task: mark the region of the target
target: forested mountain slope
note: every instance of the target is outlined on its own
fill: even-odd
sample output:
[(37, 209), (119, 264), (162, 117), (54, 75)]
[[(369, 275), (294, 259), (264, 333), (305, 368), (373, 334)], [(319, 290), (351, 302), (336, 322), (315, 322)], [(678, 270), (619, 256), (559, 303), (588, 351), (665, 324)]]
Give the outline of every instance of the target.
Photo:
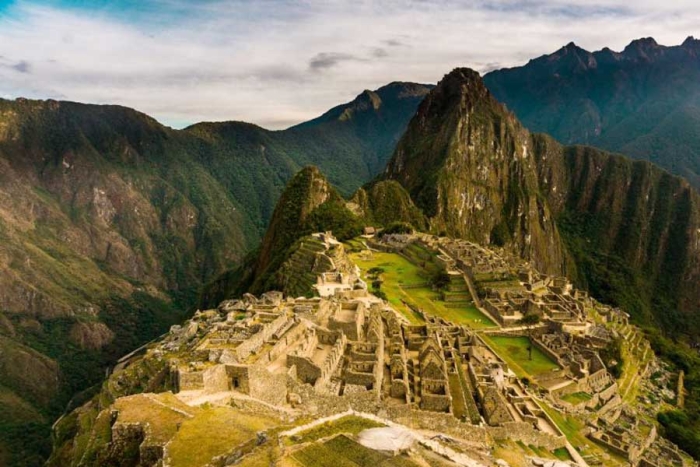
[(649, 38), (635, 40), (619, 53), (606, 48), (592, 53), (571, 43), (552, 54), (533, 59), (524, 66), (494, 71), (483, 77), (486, 85), (498, 100), (506, 104), (531, 131), (550, 134), (564, 144), (586, 144), (625, 154), (634, 158), (648, 160), (690, 181), (696, 188), (700, 186), (700, 137), (697, 130), (700, 126), (700, 40), (689, 37), (679, 46), (664, 46)]

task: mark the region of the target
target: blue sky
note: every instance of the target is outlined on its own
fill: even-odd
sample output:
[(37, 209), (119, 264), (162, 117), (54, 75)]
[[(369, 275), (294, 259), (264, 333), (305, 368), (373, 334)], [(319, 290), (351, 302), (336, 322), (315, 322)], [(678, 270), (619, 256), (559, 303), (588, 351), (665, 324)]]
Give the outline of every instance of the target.
[(434, 83), (455, 66), (468, 66), (483, 72), (494, 68), (523, 64), (530, 58), (552, 52), (571, 41), (591, 51), (607, 46), (619, 51), (634, 38), (653, 36), (662, 44), (677, 44), (690, 35), (700, 35), (700, 3), (695, 0), (652, 1), (586, 0), (485, 0), (465, 1), (427, 0), (340, 1), (336, 0), (123, 0), (101, 1), (69, 0), (0, 0), (0, 96), (62, 99), (96, 103), (112, 103), (137, 108), (176, 128), (202, 120), (243, 120), (278, 129), (311, 118), (363, 91), (397, 80)]

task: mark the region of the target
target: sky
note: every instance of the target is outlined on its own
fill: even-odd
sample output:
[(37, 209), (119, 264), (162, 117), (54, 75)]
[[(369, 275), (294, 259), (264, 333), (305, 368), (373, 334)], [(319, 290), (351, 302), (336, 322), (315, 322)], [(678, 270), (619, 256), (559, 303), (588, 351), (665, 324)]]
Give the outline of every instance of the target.
[(165, 124), (178, 128), (201, 121), (243, 120), (271, 129), (280, 129), (316, 117), (335, 105), (349, 101), (365, 89), (374, 89), (393, 81), (434, 83), (456, 66), (468, 66), (481, 72), (525, 64), (529, 59), (553, 52), (571, 41), (588, 50), (598, 50), (606, 46), (618, 51), (634, 39), (651, 36), (664, 45), (679, 45), (688, 35), (700, 36), (700, 3), (696, 0), (486, 0), (458, 1), (434, 0), (249, 0), (0, 0), (0, 98), (21, 97), (123, 105), (145, 112)]

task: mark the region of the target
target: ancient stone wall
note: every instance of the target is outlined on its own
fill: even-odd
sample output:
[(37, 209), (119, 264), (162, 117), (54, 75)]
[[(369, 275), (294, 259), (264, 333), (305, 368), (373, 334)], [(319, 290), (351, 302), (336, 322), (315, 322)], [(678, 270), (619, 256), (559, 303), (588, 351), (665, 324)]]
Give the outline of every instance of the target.
[(207, 369), (203, 373), (203, 382), (205, 391), (210, 393), (226, 391), (230, 390), (230, 378), (228, 377), (227, 370), (225, 365), (216, 365)]
[(427, 393), (423, 392), (421, 395), (420, 406), (421, 404), (421, 409), (429, 411), (438, 412), (451, 412), (451, 396), (448, 394), (442, 394), (444, 395)]
[(285, 354), (291, 345), (298, 341), (308, 328), (308, 326), (305, 322), (301, 322), (291, 329), (284, 333), (270, 350), (268, 354), (258, 360), (255, 364), (257, 366), (264, 366), (275, 360), (281, 355)]
[(375, 371), (376, 363), (372, 362), (359, 362), (365, 364), (361, 367), (355, 364), (354, 364), (345, 372), (344, 377), (346, 384), (361, 385), (370, 388), (375, 388)]
[(225, 365), (226, 373), (229, 380), (231, 389), (239, 391), (246, 394), (250, 394), (250, 381), (249, 366), (245, 365)]
[(268, 340), (291, 320), (291, 318), (285, 314), (281, 314), (279, 317), (270, 322), (263, 325), (260, 331), (254, 334), (239, 345), (235, 349), (237, 357), (240, 362), (244, 361), (253, 353), (257, 352)]
[(517, 442), (519, 441), (526, 445), (532, 445), (544, 448), (552, 451), (566, 446), (566, 438), (563, 436), (555, 436), (536, 430), (530, 423), (510, 422), (497, 427), (488, 427), (489, 434), (495, 439), (500, 440), (510, 439)]
[(177, 387), (179, 391), (194, 390), (199, 390), (204, 388), (204, 371), (188, 371), (178, 370)]
[(315, 384), (321, 375), (321, 369), (311, 361), (308, 357), (296, 355), (287, 355), (287, 367), (295, 366), (297, 377), (302, 383)]
[(331, 377), (335, 371), (344, 354), (345, 348), (347, 344), (347, 338), (344, 334), (340, 334), (336, 339), (330, 352), (326, 357), (320, 369), (321, 373), (315, 384), (317, 387), (328, 383)]
[(286, 402), (287, 394), (287, 374), (283, 373), (272, 374), (264, 368), (260, 367), (250, 367), (250, 374), (249, 391), (250, 396), (274, 405), (281, 405)]

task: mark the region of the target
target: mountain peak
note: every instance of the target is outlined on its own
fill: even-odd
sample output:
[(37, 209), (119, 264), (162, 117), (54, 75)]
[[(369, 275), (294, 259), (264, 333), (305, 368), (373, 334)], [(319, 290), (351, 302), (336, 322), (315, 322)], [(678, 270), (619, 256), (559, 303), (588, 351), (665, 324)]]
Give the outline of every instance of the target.
[(448, 80), (457, 80), (465, 82), (481, 82), (481, 78), (480, 74), (476, 71), (470, 68), (466, 67), (459, 67), (454, 69), (443, 77), (443, 81)]
[(407, 106), (415, 108), (434, 86), (407, 82), (393, 82), (374, 90), (365, 90), (359, 94), (351, 101), (333, 108), (317, 118), (291, 127), (295, 129), (305, 128), (331, 122), (350, 122), (374, 117), (382, 108), (384, 112), (394, 112)]
[(282, 193), (275, 208), (267, 231), (261, 243), (261, 248), (256, 271), (260, 275), (264, 272), (278, 254), (285, 251), (294, 241), (299, 233), (292, 230), (304, 224), (307, 218), (314, 209), (331, 199), (340, 199), (339, 195), (318, 168), (314, 166), (306, 166), (293, 176)]
[[(423, 102), (397, 147), (385, 173), (386, 178), (398, 181), (409, 193), (416, 204), (430, 220), (431, 227), (451, 235), (485, 244), (494, 243), (520, 251), (541, 269), (561, 273), (563, 264), (558, 234), (546, 206), (538, 205), (536, 194), (539, 190), (531, 157), (533, 149), (528, 134), (507, 109), (493, 98), (477, 71), (458, 67), (445, 76)], [(546, 221), (541, 223), (537, 213), (540, 209)]]
[(647, 37), (634, 40), (623, 50), (622, 54), (630, 58), (650, 58), (650, 55), (654, 54), (662, 48), (652, 37)]
[(399, 99), (414, 98), (416, 97), (421, 98), (428, 94), (435, 85), (422, 84), (410, 82), (395, 81), (381, 87), (374, 91), (384, 101)]
[(681, 45), (681, 47), (688, 48), (696, 48), (700, 47), (700, 40), (694, 38), (694, 36), (688, 36)]
[(436, 88), (437, 94), (441, 93), (448, 97), (458, 96), (469, 94), (475, 97), (480, 96), (485, 97), (489, 95), (489, 91), (487, 90), (479, 73), (472, 69), (463, 67), (461, 68), (456, 68), (446, 75), (443, 78), (438, 84)]

